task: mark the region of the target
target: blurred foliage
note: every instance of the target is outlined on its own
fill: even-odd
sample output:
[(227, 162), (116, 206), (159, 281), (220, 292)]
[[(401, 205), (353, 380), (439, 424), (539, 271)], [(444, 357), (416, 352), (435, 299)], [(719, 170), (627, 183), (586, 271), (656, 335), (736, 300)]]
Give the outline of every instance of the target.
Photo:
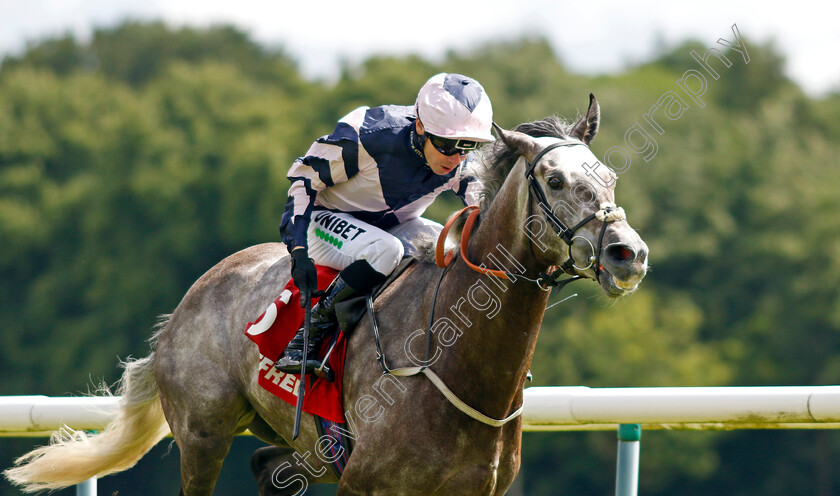
[[(5, 58), (0, 69), (0, 358), (3, 372), (0, 394), (67, 394), (84, 390), (91, 380), (118, 378), (117, 357), (145, 355), (154, 316), (171, 311), (194, 280), (223, 257), (248, 245), (275, 240), (287, 189), (286, 170), (317, 136), (330, 131), (337, 119), (359, 105), (411, 104), (420, 84), (437, 71), (461, 72), (479, 79), (493, 99), (496, 121), (505, 127), (555, 114), (572, 118), (585, 109), (592, 91), (602, 106), (602, 128), (592, 148), (600, 157), (613, 146), (625, 148), (631, 161), (620, 177), (616, 198), (651, 248), (651, 272), (637, 294), (611, 303), (590, 284), (574, 288), (581, 296), (552, 309), (546, 315), (533, 365), (535, 385), (642, 386), (693, 386), (840, 383), (840, 199), (840, 95), (810, 98), (783, 75), (784, 60), (773, 45), (747, 43), (750, 61), (717, 45), (733, 65), (709, 59), (721, 77), (708, 78), (702, 109), (676, 85), (686, 70), (701, 70), (690, 51), (703, 55), (712, 46), (696, 40), (666, 48), (653, 60), (610, 76), (587, 77), (567, 72), (546, 40), (533, 38), (490, 44), (434, 62), (415, 57), (373, 56), (357, 65), (344, 64), (337, 82), (308, 81), (285, 52), (260, 46), (232, 27), (173, 29), (162, 23), (129, 23), (99, 31), (85, 44), (67, 36), (31, 44), (23, 55)], [(650, 495), (825, 495), (840, 492), (840, 476), (827, 461), (840, 456), (840, 439), (833, 432), (661, 433), (645, 435), (640, 492)], [(610, 494), (616, 445), (613, 434), (563, 434), (525, 434), (523, 476), (525, 494)], [(625, 132), (638, 123), (656, 144), (656, 154), (647, 161), (625, 143)], [(176, 475), (148, 479), (141, 466), (122, 476), (145, 481), (145, 494), (171, 492)], [(672, 119), (652, 108), (669, 91), (685, 100), (684, 114)], [(439, 221), (457, 206), (453, 197), (445, 196), (426, 213)], [(30, 445), (30, 441), (4, 441), (3, 465)], [(245, 468), (219, 488), (253, 484)], [(240, 442), (231, 456), (247, 458)], [(646, 120), (653, 111), (659, 132)], [(122, 483), (121, 494), (131, 494), (131, 484)], [(178, 465), (169, 456), (160, 465)], [(14, 494), (5, 484), (0, 494)]]

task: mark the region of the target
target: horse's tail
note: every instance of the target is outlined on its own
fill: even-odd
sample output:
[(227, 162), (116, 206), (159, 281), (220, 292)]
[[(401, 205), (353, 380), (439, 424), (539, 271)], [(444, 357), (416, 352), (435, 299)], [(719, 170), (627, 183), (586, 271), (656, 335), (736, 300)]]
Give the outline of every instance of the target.
[(49, 445), (37, 448), (16, 460), (14, 466), (3, 473), (12, 483), (21, 486), (21, 490), (28, 493), (58, 489), (82, 482), (92, 477), (98, 477), (126, 470), (135, 465), (140, 458), (170, 432), (164, 416), (154, 375), (154, 352), (145, 358), (125, 361), (122, 365), (125, 370), (119, 383), (118, 393), (122, 396), (117, 417), (98, 434), (91, 434), (66, 428), (52, 435)]

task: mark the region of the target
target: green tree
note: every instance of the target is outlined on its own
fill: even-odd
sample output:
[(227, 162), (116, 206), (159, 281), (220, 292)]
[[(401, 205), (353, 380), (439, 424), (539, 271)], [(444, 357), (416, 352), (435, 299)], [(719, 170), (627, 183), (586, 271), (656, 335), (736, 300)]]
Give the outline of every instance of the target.
[[(92, 378), (117, 379), (116, 356), (144, 355), (154, 316), (171, 311), (192, 282), (221, 258), (247, 245), (279, 239), (276, 229), (286, 196), (288, 166), (319, 136), (331, 131), (337, 119), (359, 105), (412, 104), (419, 85), (434, 72), (453, 71), (475, 76), (492, 96), (496, 120), (505, 127), (555, 114), (576, 117), (594, 92), (602, 106), (602, 128), (591, 148), (600, 157), (613, 146), (627, 147), (624, 133), (634, 125), (646, 126), (658, 149), (649, 162), (631, 151), (632, 165), (619, 176), (617, 200), (651, 248), (651, 272), (636, 295), (608, 304), (591, 283), (570, 287), (582, 295), (547, 312), (533, 364), (536, 385), (634, 386), (788, 384), (831, 384), (840, 382), (840, 247), (837, 243), (840, 172), (833, 166), (840, 151), (840, 97), (810, 98), (783, 76), (784, 61), (772, 45), (747, 42), (750, 64), (725, 51), (734, 64), (709, 81), (706, 107), (690, 106), (679, 119), (662, 120), (663, 132), (653, 131), (643, 117), (687, 69), (698, 67), (689, 52), (709, 48), (697, 41), (664, 49), (656, 59), (612, 75), (585, 77), (567, 71), (546, 40), (535, 38), (493, 43), (465, 52), (450, 52), (440, 64), (414, 56), (376, 56), (344, 68), (337, 82), (307, 81), (282, 50), (263, 48), (232, 27), (172, 29), (161, 23), (129, 23), (98, 31), (89, 43), (64, 36), (30, 45), (24, 54), (4, 60), (0, 69), (0, 356), (5, 371), (1, 394), (63, 394), (83, 391)], [(644, 437), (642, 492), (653, 495), (830, 494), (840, 489), (840, 479), (826, 462), (840, 455), (840, 441), (834, 433), (650, 433)], [(614, 433), (590, 434), (526, 434), (524, 445), (526, 494), (555, 494), (558, 484), (574, 494), (602, 494), (610, 491), (615, 452)], [(427, 212), (442, 221), (458, 204), (451, 196)], [(146, 466), (113, 489), (126, 491)], [(242, 443), (234, 458), (247, 460), (247, 443)], [(171, 490), (162, 476), (158, 493)], [(23, 440), (9, 453), (23, 452)]]

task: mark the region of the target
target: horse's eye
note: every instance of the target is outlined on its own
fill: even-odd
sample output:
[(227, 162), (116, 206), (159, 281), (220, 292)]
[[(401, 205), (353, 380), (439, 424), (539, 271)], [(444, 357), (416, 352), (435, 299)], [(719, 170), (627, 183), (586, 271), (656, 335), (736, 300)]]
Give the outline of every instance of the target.
[(563, 183), (561, 179), (557, 177), (550, 177), (547, 182), (550, 188), (555, 189), (559, 189), (563, 187)]

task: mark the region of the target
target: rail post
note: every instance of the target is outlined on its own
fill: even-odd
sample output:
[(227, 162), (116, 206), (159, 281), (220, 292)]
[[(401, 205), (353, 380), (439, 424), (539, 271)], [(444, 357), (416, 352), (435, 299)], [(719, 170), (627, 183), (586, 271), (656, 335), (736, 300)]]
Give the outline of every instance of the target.
[(640, 460), (640, 450), (641, 428), (641, 424), (620, 424), (617, 433), (618, 442), (616, 476), (616, 483), (615, 496), (637, 496), (638, 492), (638, 483)]
[(97, 478), (93, 477), (81, 483), (76, 485), (76, 496), (97, 496)]
[[(76, 485), (76, 496), (97, 496), (97, 477), (95, 476), (91, 478), (80, 483)], [(88, 433), (91, 434), (96, 434), (98, 430), (89, 430)]]

